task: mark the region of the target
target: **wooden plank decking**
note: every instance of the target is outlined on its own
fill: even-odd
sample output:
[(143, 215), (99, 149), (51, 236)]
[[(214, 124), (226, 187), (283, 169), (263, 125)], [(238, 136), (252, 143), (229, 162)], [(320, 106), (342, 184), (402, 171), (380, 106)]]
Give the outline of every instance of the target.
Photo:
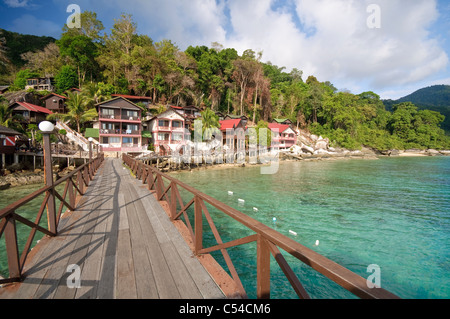
[[(54, 238), (44, 238), (31, 253), (25, 268), (25, 279), (22, 283), (0, 289), (0, 298), (29, 299), (54, 298), (58, 299), (89, 298), (112, 299), (120, 298), (135, 299), (191, 299), (214, 299), (225, 298), (224, 294), (198, 260), (194, 258), (190, 249), (153, 195), (132, 177), (119, 159), (106, 159), (83, 197), (76, 211), (67, 213), (63, 216), (59, 228), (59, 235)], [(71, 274), (68, 270), (68, 265), (76, 265), (80, 267), (81, 288), (68, 288), (67, 281)]]

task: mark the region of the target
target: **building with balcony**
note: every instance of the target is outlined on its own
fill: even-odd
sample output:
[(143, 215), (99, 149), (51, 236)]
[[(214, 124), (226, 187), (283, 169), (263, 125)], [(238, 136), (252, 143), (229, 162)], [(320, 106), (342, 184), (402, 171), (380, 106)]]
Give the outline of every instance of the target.
[(272, 145), (277, 147), (281, 150), (285, 150), (295, 145), (297, 140), (297, 133), (292, 129), (290, 125), (286, 124), (270, 123), (269, 128), (272, 132)]
[(189, 131), (189, 126), (185, 117), (172, 108), (169, 108), (168, 110), (154, 117), (145, 123), (146, 130), (151, 132), (152, 137), (150, 142), (153, 144), (155, 152), (161, 155), (168, 155), (175, 151), (178, 151), (186, 142), (186, 140), (190, 140), (191, 135)]
[(141, 110), (137, 105), (122, 97), (117, 97), (110, 100), (99, 103), (96, 106), (99, 116), (98, 122), (94, 123), (94, 128), (99, 129), (99, 141), (101, 146), (101, 150), (105, 152), (141, 152), (148, 147), (143, 143), (141, 117)]
[(33, 78), (27, 79), (27, 84), (26, 82), (25, 90), (32, 89), (39, 91), (54, 91), (54, 80), (55, 79), (47, 77), (49, 78)]

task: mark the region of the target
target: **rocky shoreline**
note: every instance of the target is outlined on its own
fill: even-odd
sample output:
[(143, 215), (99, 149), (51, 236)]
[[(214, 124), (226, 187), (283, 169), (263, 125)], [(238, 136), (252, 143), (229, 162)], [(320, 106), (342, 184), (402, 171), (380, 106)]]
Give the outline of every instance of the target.
[[(13, 187), (29, 185), (38, 184), (42, 184), (45, 182), (44, 171), (40, 168), (33, 170), (21, 168), (19, 169), (10, 168), (4, 171), (4, 176), (0, 176), (0, 190), (4, 190)], [(61, 170), (57, 164), (54, 168), (53, 177), (55, 181), (64, 176), (75, 168), (72, 166), (67, 167)]]

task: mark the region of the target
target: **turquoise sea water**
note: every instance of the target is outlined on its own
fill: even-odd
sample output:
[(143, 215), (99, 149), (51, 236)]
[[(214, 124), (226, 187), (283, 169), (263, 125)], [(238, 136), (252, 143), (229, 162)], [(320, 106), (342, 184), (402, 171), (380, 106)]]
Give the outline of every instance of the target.
[[(409, 157), (405, 158), (384, 158), (377, 160), (347, 160), (312, 162), (282, 162), (276, 175), (261, 175), (259, 167), (236, 168), (173, 173), (173, 176), (260, 221), (367, 279), (372, 273), (366, 269), (371, 264), (377, 264), (381, 270), (381, 286), (403, 298), (450, 298), (450, 157)], [(287, 254), (284, 255), (312, 298), (354, 298), (352, 294)], [(250, 298), (256, 297), (256, 244), (249, 244), (228, 250)], [(210, 207), (208, 207), (224, 241), (243, 237), (252, 233), (239, 224)], [(275, 262), (271, 266), (271, 278), (272, 298), (296, 298), (295, 293)], [(208, 234), (204, 244), (216, 244), (212, 236)], [(185, 203), (193, 197), (182, 192)], [(219, 253), (214, 255), (224, 265)], [(239, 203), (237, 199), (245, 199), (245, 204)], [(290, 234), (290, 229), (298, 235)], [(235, 192), (231, 197), (228, 191)], [(319, 246), (314, 245), (319, 239)]]
[[(1, 209), (15, 202), (41, 188), (45, 186), (42, 184), (32, 184), (23, 186), (13, 187), (6, 190), (0, 190), (0, 209)], [(37, 214), (44, 199), (45, 195), (42, 194), (16, 211), (17, 214), (33, 222), (35, 221)], [(31, 230), (31, 228), (19, 222), (16, 222), (19, 250), (19, 254), (21, 254), (25, 245)], [(6, 252), (4, 236), (0, 237), (0, 275), (4, 277), (8, 277), (8, 265), (6, 256)], [(47, 229), (47, 217), (45, 211), (39, 224), (39, 225)], [(38, 231), (34, 238), (32, 247), (45, 235)], [(61, 185), (57, 187), (57, 189), (61, 195), (65, 185)], [(59, 209), (60, 200), (56, 199), (56, 208)]]

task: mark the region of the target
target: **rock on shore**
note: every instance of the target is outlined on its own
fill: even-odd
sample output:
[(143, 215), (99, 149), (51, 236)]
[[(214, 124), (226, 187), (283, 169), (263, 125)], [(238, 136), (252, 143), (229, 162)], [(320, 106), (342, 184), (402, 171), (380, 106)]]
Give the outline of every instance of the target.
[(36, 170), (38, 172), (17, 172), (9, 174), (5, 176), (0, 176), (0, 189), (6, 189), (12, 187), (24, 185), (28, 185), (42, 183), (44, 182), (44, 172)]

